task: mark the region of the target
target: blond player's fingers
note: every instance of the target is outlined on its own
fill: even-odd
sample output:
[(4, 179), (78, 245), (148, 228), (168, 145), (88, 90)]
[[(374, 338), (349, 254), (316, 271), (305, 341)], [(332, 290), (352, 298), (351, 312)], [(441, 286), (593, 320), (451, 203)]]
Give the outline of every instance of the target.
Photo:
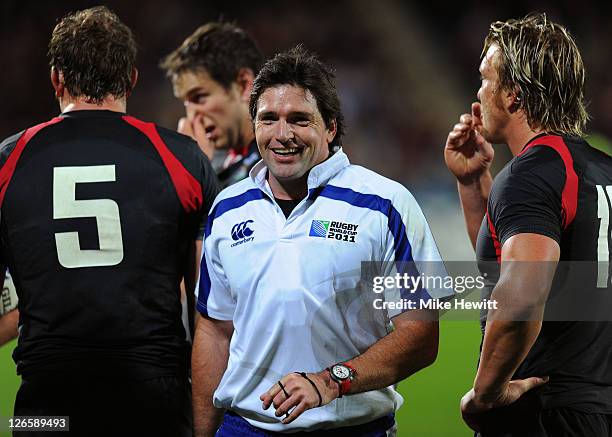
[(468, 131), (466, 130), (470, 129), (470, 125), (468, 124), (462, 123), (458, 123), (453, 126), (453, 130), (463, 132)]
[(470, 114), (465, 113), (460, 116), (460, 122), (469, 125), (471, 125), (472, 121), (472, 117), (471, 114)]
[(475, 102), (471, 104), (472, 116), (472, 125), (474, 128), (482, 126), (482, 108), (480, 103), (479, 102)]

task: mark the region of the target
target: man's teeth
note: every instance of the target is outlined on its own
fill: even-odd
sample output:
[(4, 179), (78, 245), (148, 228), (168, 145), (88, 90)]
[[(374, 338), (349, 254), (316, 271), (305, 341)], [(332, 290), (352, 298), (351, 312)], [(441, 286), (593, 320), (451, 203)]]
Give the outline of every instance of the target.
[(284, 149), (273, 149), (273, 152), (280, 155), (288, 155), (297, 153), (301, 150), (298, 148), (288, 148)]

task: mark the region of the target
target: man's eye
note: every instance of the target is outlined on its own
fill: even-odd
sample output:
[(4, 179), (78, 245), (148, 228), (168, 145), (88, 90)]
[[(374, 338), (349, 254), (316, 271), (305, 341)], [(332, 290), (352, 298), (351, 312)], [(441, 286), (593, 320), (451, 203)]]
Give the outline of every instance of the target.
[(207, 94), (201, 93), (202, 94), (197, 94), (190, 97), (189, 100), (191, 103), (200, 104), (204, 103), (207, 100), (205, 99), (209, 96)]
[(309, 125), (309, 120), (305, 119), (300, 119), (293, 122), (299, 126), (305, 127)]
[(275, 120), (276, 119), (272, 116), (267, 115), (259, 118), (259, 122), (267, 125), (272, 124)]

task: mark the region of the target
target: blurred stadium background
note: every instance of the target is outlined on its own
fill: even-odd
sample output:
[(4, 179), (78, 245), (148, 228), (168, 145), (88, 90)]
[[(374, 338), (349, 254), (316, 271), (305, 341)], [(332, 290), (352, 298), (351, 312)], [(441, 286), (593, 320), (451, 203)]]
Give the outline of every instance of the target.
[[(47, 120), (59, 112), (49, 81), (46, 51), (49, 36), (57, 20), (71, 11), (106, 3), (134, 32), (141, 48), (138, 56), (139, 82), (129, 102), (129, 113), (174, 129), (183, 107), (173, 98), (171, 87), (157, 63), (203, 22), (218, 19), (236, 22), (254, 36), (267, 57), (301, 42), (335, 67), (348, 130), (344, 148), (354, 164), (362, 164), (406, 185), (421, 204), (446, 260), (471, 260), (474, 256), (465, 233), (453, 178), (446, 172), (441, 153), (448, 130), (463, 112), (468, 111), (479, 85), (478, 65), (482, 43), (490, 22), (540, 11), (568, 27), (579, 43), (587, 69), (587, 98), (592, 119), (588, 129), (593, 143), (610, 153), (612, 133), (612, 60), (612, 4), (586, 1), (514, 1), (501, 4), (468, 0), (460, 2), (340, 1), (281, 2), (166, 0), (129, 1), (35, 1), (1, 0), (0, 5), (0, 48), (5, 60), (2, 69), (2, 115), (0, 119), (1, 139), (36, 123)], [(442, 323), (440, 354), (436, 364), (399, 385), (406, 399), (399, 413), (399, 436), (468, 436), (472, 434), (461, 423), (458, 407), (460, 396), (470, 387), (474, 374), (480, 340), (478, 322), (447, 321)], [(19, 382), (11, 356), (15, 342), (0, 348), (0, 416), (9, 416)], [(496, 149), (495, 169), (501, 168), (511, 155), (503, 146)]]

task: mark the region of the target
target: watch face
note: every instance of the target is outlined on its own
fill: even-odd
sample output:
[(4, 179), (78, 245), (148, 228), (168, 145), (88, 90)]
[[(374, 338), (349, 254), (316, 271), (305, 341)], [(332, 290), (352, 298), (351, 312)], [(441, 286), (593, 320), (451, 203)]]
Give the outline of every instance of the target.
[(332, 367), (332, 371), (335, 377), (341, 380), (344, 380), (349, 378), (350, 374), (350, 370), (346, 366), (340, 365), (336, 365)]

